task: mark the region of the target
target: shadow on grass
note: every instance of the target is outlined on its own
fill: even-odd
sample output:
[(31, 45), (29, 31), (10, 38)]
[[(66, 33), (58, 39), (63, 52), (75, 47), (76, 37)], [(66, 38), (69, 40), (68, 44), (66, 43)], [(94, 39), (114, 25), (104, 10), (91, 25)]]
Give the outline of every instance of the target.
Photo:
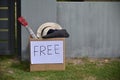
[(13, 63), (12, 63), (11, 67), (15, 69), (17, 69), (28, 72), (29, 70), (29, 65), (30, 65), (28, 61), (17, 61)]
[(5, 73), (0, 71), (0, 80), (15, 80), (13, 77), (8, 75), (4, 74)]
[[(0, 63), (6, 62), (5, 63), (4, 65), (7, 66), (9, 65), (7, 63), (11, 64), (10, 67), (10, 68), (17, 69), (25, 71), (29, 71), (29, 64), (30, 66), (29, 61), (21, 61), (18, 57), (11, 55), (13, 56), (9, 55), (10, 56), (0, 56)], [(1, 64), (0, 66), (2, 66)], [(1, 73), (1, 69), (0, 71)]]
[(5, 67), (7, 66), (2, 63), (7, 61), (5, 60), (8, 60), (12, 58), (14, 56), (9, 55), (5, 56), (6, 55), (0, 55), (0, 80), (15, 80), (13, 77), (5, 73), (8, 72), (4, 70), (4, 66)]

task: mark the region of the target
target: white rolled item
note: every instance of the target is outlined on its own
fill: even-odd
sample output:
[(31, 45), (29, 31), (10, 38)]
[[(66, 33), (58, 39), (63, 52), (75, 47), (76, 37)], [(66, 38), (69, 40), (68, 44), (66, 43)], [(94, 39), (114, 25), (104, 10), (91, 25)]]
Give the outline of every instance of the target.
[(37, 36), (38, 38), (42, 38), (42, 36), (48, 35), (47, 34), (50, 29), (54, 29), (52, 30), (57, 29), (62, 29), (62, 28), (59, 24), (52, 22), (47, 22), (45, 23), (40, 26), (39, 27), (37, 31)]

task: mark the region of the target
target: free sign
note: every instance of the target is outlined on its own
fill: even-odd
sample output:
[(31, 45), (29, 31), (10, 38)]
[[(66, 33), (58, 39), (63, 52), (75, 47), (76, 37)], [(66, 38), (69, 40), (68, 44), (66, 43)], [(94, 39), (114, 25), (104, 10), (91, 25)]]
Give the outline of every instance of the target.
[(30, 51), (31, 49), (30, 55), (31, 53), (31, 64), (42, 64), (57, 63), (63, 63), (63, 41), (30, 41), (30, 47), (31, 45), (30, 49), (31, 47)]

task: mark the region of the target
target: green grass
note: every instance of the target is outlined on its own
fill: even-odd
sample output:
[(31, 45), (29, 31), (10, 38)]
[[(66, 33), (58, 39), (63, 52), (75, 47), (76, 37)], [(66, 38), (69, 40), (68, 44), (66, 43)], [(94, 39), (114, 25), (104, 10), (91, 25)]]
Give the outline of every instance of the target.
[(29, 72), (29, 63), (27, 62), (22, 62), (18, 60), (18, 59), (14, 57), (0, 56), (0, 80), (120, 80), (120, 59), (92, 59), (92, 60), (88, 58), (76, 59), (71, 59), (66, 62), (66, 70), (64, 71), (41, 71), (33, 72)]

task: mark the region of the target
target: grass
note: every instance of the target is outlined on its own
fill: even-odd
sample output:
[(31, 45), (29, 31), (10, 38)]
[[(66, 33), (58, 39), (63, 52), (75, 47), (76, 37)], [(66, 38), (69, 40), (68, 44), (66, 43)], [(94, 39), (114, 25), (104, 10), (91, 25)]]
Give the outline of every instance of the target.
[(29, 72), (29, 63), (27, 62), (22, 62), (17, 59), (17, 58), (9, 56), (0, 56), (0, 80), (120, 80), (120, 59), (91, 59), (87, 58), (73, 59), (67, 59), (66, 62), (66, 70), (64, 71), (41, 71), (33, 72)]

